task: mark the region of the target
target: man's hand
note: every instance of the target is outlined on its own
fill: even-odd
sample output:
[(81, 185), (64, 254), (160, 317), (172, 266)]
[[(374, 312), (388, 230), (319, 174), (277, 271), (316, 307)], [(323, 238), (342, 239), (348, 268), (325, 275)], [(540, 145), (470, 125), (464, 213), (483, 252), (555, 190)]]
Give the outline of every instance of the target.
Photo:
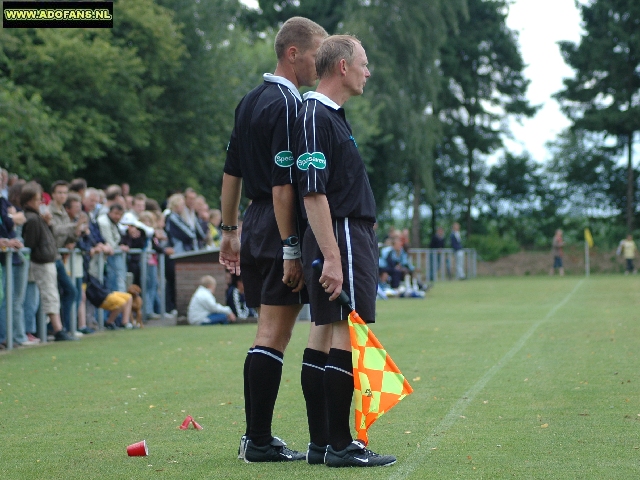
[(12, 214), (12, 219), (14, 223), (14, 224), (19, 226), (24, 224), (25, 222), (26, 224), (26, 217), (24, 213), (22, 212), (17, 212)]
[(45, 211), (47, 212), (41, 213), (41, 216), (45, 222), (49, 225), (50, 224), (52, 219), (52, 215), (50, 211), (49, 210)]
[(8, 247), (18, 250), (24, 247), (23, 243), (19, 240), (15, 238), (13, 238), (8, 240)]
[(227, 318), (228, 318), (230, 322), (235, 322), (237, 318), (235, 314), (233, 312), (229, 314), (228, 314)]
[(341, 261), (339, 257), (337, 260), (332, 260), (324, 259), (322, 274), (319, 279), (319, 282), (325, 291), (330, 294), (330, 301), (336, 300), (342, 291), (343, 278)]
[(240, 275), (240, 240), (237, 234), (237, 231), (233, 231), (229, 232), (223, 231), (222, 239), (220, 247), (219, 261), (231, 274)]
[(300, 292), (304, 286), (304, 279), (302, 265), (300, 259), (296, 259), (294, 260), (284, 260), (283, 271), (284, 269), (284, 275), (282, 281), (284, 284), (293, 289), (292, 292), (295, 293)]
[(129, 246), (124, 244), (120, 244), (119, 247), (120, 250), (125, 253), (129, 251)]

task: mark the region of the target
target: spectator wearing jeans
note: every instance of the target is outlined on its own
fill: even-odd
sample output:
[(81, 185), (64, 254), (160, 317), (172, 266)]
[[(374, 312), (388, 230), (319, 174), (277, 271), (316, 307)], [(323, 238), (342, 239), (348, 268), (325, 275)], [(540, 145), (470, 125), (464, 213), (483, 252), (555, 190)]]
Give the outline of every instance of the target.
[[(51, 188), (52, 200), (49, 206), (49, 210), (52, 216), (51, 227), (56, 243), (57, 248), (66, 248), (73, 250), (77, 241), (80, 231), (84, 228), (85, 224), (73, 222), (64, 208), (64, 204), (67, 200), (69, 187), (66, 181), (59, 180), (53, 183)], [(61, 312), (62, 323), (66, 331), (70, 331), (71, 319), (73, 305), (78, 295), (78, 291), (66, 270), (62, 256), (55, 261), (57, 271), (60, 299), (62, 307)]]
[[(23, 245), (21, 238), (16, 232), (16, 227), (20, 227), (27, 221), (23, 212), (18, 212), (15, 207), (5, 197), (0, 197), (0, 238), (7, 238), (7, 247), (14, 249), (12, 257), (12, 298), (4, 297), (0, 305), (0, 343), (6, 342), (7, 300), (11, 304), (13, 335), (13, 342), (18, 345), (36, 345), (40, 340), (27, 338), (25, 326), (23, 306), (27, 284), (28, 264), (19, 250)], [(0, 260), (4, 273), (1, 284), (4, 292), (6, 292), (7, 281), (6, 256), (5, 252), (0, 252)]]
[(202, 325), (225, 324), (236, 321), (236, 317), (229, 306), (223, 306), (217, 303), (214, 295), (217, 284), (214, 278), (208, 275), (201, 278), (199, 287), (197, 288), (190, 301), (188, 309), (188, 322), (193, 325)]
[(106, 244), (110, 246), (113, 251), (120, 249), (123, 253), (117, 253), (107, 258), (107, 288), (111, 291), (118, 291), (122, 292), (126, 291), (126, 269), (125, 254), (128, 250), (128, 246), (122, 244), (122, 237), (118, 225), (124, 213), (124, 207), (119, 203), (115, 202), (110, 205), (108, 215), (100, 215), (97, 220), (101, 234), (104, 239)]

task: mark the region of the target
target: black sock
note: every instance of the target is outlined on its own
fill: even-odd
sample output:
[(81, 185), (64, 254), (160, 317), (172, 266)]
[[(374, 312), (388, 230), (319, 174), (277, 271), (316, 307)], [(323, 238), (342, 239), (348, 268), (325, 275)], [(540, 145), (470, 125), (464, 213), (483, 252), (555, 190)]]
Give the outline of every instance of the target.
[(253, 350), (253, 346), (248, 352), (244, 364), (243, 374), (244, 388), (244, 394), (245, 410), (246, 424), (245, 435), (248, 435), (251, 409), (251, 400), (249, 382), (249, 370), (251, 362)]
[(352, 361), (352, 353), (348, 351), (332, 348), (329, 353), (325, 371), (324, 380), (325, 396), (327, 405), (329, 428), (329, 443), (335, 451), (344, 450), (353, 440), (349, 423), (351, 404), (354, 388)]
[(274, 408), (278, 393), (282, 373), (283, 353), (272, 348), (256, 345), (253, 350), (249, 371), (249, 380), (251, 404), (251, 410), (249, 435), (252, 441), (258, 446), (268, 445), (273, 438), (271, 434), (271, 427)]
[(315, 445), (323, 447), (327, 445), (328, 441), (328, 424), (324, 385), (325, 366), (327, 362), (328, 355), (322, 351), (306, 348), (303, 354), (301, 376), (301, 385), (306, 404), (309, 429), (310, 439)]

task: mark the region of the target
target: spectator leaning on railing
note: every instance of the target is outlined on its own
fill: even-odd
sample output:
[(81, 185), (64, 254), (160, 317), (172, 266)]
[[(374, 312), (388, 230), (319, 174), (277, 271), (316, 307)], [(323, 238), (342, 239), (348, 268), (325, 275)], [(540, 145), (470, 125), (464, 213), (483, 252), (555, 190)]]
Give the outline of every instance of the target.
[[(72, 221), (64, 208), (64, 204), (68, 197), (68, 183), (62, 180), (58, 180), (52, 184), (51, 191), (52, 197), (52, 201), (49, 206), (52, 217), (50, 225), (55, 239), (57, 249), (66, 248), (70, 250), (74, 250), (79, 234), (84, 228), (86, 224)], [(72, 310), (74, 301), (77, 299), (78, 293), (77, 289), (66, 270), (63, 258), (59, 257), (55, 261), (57, 273), (59, 294), (62, 308), (61, 311), (61, 320), (66, 331), (70, 331)]]
[[(100, 215), (98, 218), (98, 224), (100, 228), (100, 232), (105, 241), (114, 251), (119, 250), (123, 252), (127, 252), (129, 248), (122, 243), (122, 239), (118, 224), (123, 216), (124, 210), (123, 206), (119, 203), (113, 203), (109, 208), (108, 215)], [(123, 253), (110, 256), (107, 260), (107, 286), (110, 291), (125, 291), (126, 265)]]
[[(29, 339), (26, 334), (23, 309), (27, 280), (28, 267), (19, 251), (23, 246), (21, 239), (17, 238), (15, 226), (24, 224), (26, 218), (22, 212), (17, 212), (14, 206), (4, 197), (0, 197), (0, 238), (6, 239), (6, 246), (14, 250), (12, 257), (12, 274), (13, 294), (11, 299), (4, 296), (0, 304), (0, 344), (4, 344), (7, 338), (6, 334), (7, 320), (7, 302), (9, 302), (12, 310), (13, 342), (17, 345), (34, 345), (40, 342), (35, 339)], [(0, 263), (4, 271), (2, 278), (2, 290), (6, 291), (7, 278), (6, 261), (6, 256), (5, 252), (0, 252)]]
[(41, 308), (48, 317), (52, 327), (56, 341), (62, 341), (75, 340), (63, 330), (60, 318), (60, 301), (58, 292), (56, 266), (54, 262), (59, 258), (55, 240), (46, 218), (50, 218), (51, 214), (47, 212), (46, 216), (41, 216), (39, 209), (42, 202), (42, 187), (35, 182), (28, 182), (23, 188), (21, 194), (21, 204), (25, 210), (26, 222), (23, 227), (23, 236), (25, 246), (31, 249), (31, 261), (29, 277), (36, 282), (40, 291)]

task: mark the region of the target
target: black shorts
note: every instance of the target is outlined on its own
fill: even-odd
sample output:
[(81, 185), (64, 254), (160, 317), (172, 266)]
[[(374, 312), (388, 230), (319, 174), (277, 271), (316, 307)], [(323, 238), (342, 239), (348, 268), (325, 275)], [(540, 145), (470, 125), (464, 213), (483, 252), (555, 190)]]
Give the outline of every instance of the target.
[(281, 244), (281, 239), (274, 213), (272, 201), (256, 201), (249, 206), (242, 225), (240, 258), (241, 276), (244, 286), (246, 303), (249, 308), (256, 308), (262, 305), (291, 305), (308, 303), (308, 295), (305, 287), (301, 292), (293, 293), (291, 288), (283, 284), (283, 250)]
[[(352, 305), (363, 320), (368, 323), (373, 323), (375, 319), (375, 310), (378, 279), (378, 246), (372, 222), (352, 219), (333, 219), (334, 232), (340, 250), (343, 274), (343, 283), (342, 288), (351, 298)], [(348, 319), (349, 308), (340, 306), (336, 301), (329, 301), (329, 296), (322, 288), (319, 282), (319, 274), (313, 270), (312, 263), (315, 259), (323, 258), (311, 228), (307, 228), (303, 243), (303, 261), (305, 280), (309, 293), (311, 312), (311, 320), (318, 325), (324, 325)]]

